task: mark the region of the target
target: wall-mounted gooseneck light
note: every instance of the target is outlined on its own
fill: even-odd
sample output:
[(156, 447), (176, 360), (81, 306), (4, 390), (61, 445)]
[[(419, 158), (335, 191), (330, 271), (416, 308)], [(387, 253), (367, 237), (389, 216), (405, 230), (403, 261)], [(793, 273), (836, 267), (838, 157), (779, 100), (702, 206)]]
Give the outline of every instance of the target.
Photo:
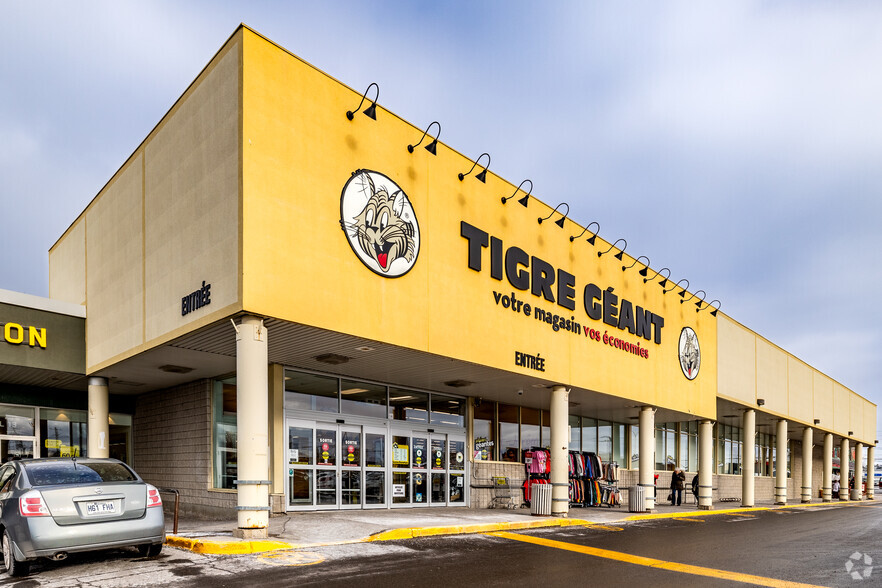
[(560, 228), (564, 228), (564, 222), (569, 212), (569, 206), (566, 202), (562, 202), (555, 207), (551, 214), (544, 218), (540, 217), (538, 219), (538, 223), (541, 224), (544, 220), (548, 220), (561, 206), (566, 206), (567, 212), (558, 220), (554, 221)]
[(640, 256), (629, 266), (622, 266), (622, 270), (623, 272), (633, 267), (642, 259), (647, 259), (643, 269), (639, 270), (639, 274), (645, 277), (648, 273), (648, 265), (651, 263), (649, 258), (646, 256)]
[(673, 291), (676, 287), (680, 286), (681, 281), (682, 282), (686, 282), (686, 286), (682, 288), (681, 294), (680, 292), (681, 297), (685, 295), (684, 294), (689, 286), (689, 282), (686, 278), (679, 280), (676, 284), (669, 289), (663, 290), (663, 294), (665, 294), (670, 291)]
[(575, 236), (570, 236), (570, 241), (572, 242), (576, 239), (581, 237), (592, 225), (596, 225), (597, 228), (590, 237), (585, 240), (592, 245), (595, 245), (595, 240), (600, 230), (600, 226), (598, 222), (593, 221), (587, 225), (579, 235)]
[(490, 164), (490, 157), (488, 153), (482, 153), (476, 160), (473, 164), (470, 170), (466, 174), (460, 173), (458, 175), (458, 180), (463, 181), (465, 177), (471, 173), (478, 164), (482, 157), (487, 156), (487, 164), (483, 167), (485, 168), (474, 177), (483, 183), (486, 183), (486, 178), (487, 170)]
[(414, 152), (415, 147), (419, 146), (425, 138), (433, 125), (437, 125), (438, 129), (437, 134), (431, 142), (425, 146), (425, 149), (434, 155), (436, 155), (437, 143), (440, 136), (441, 126), (437, 121), (433, 121), (424, 132), (420, 140), (414, 145), (408, 145), (407, 149), (410, 153)]
[[(714, 309), (710, 312), (711, 316), (716, 317), (721, 303), (720, 301), (715, 299), (709, 303), (705, 304), (704, 308), (699, 307), (695, 312), (699, 312), (708, 308), (712, 308)], [(713, 307), (714, 303), (716, 303), (716, 307)]]
[(377, 83), (371, 83), (366, 90), (357, 108), (353, 111), (347, 111), (346, 116), (351, 122), (354, 118), (354, 114), (360, 110), (371, 87), (376, 87), (376, 95), (371, 104), (363, 112), (364, 115), (376, 121), (376, 106), (379, 96), (379, 88)]
[(627, 246), (627, 241), (621, 237), (620, 239), (616, 240), (614, 244), (606, 251), (597, 253), (598, 257), (601, 257), (606, 254), (613, 250), (617, 246), (620, 241), (624, 242), (625, 246), (620, 249), (619, 253), (615, 254), (614, 257), (621, 261), (623, 257), (623, 254)]
[(658, 271), (657, 271), (655, 275), (651, 278), (644, 278), (643, 282), (645, 283), (651, 279), (653, 280), (666, 270), (668, 272), (666, 276), (662, 276), (662, 280), (659, 283), (662, 288), (665, 288), (668, 279), (670, 279), (671, 271), (669, 268), (665, 267)]
[(529, 197), (531, 193), (533, 188), (533, 184), (531, 180), (525, 178), (520, 184), (512, 195), (508, 197), (502, 197), (501, 200), (504, 205), (508, 200), (509, 200), (515, 197), (521, 189), (524, 184), (529, 182), (530, 188), (523, 197), (518, 200), (518, 201), (522, 206), (527, 207), (528, 205)]
[(703, 293), (700, 299), (696, 304), (699, 308), (707, 293), (703, 290), (698, 290), (698, 291), (692, 294), (689, 298), (685, 298), (679, 302), (682, 304), (687, 301), (691, 300), (693, 298), (697, 297), (699, 292)]

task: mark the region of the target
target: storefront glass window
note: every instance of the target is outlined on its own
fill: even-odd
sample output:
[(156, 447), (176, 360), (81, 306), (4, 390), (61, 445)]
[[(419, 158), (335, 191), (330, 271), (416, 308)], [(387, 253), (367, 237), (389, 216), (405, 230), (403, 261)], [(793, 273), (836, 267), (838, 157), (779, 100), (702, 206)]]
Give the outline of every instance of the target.
[(698, 435), (696, 434), (689, 433), (688, 438), (688, 463), (686, 469), (691, 472), (698, 472)]
[(5, 435), (14, 436), (33, 437), (35, 433), (34, 422), (34, 408), (6, 405), (0, 405), (0, 434)]
[(719, 474), (723, 474), (723, 457), (722, 426), (716, 422), (713, 426), (714, 452), (715, 473)]
[(285, 370), (285, 406), (289, 409), (338, 413), (338, 379), (308, 374), (291, 370)]
[(576, 451), (581, 451), (581, 424), (580, 417), (575, 415), (569, 415), (568, 425), (569, 423), (569, 450)]
[(237, 402), (235, 378), (223, 381), (215, 381), (213, 385), (212, 408), (214, 427), (214, 488), (235, 489), (233, 482), (236, 478), (237, 470)]
[(499, 460), (504, 461), (515, 462), (520, 461), (519, 448), (519, 428), (518, 407), (504, 404), (498, 404), (498, 410), (499, 432), (498, 436), (499, 440)]
[(367, 468), (382, 468), (385, 464), (385, 435), (381, 434), (365, 433), (365, 464)]
[(583, 417), (582, 420), (582, 451), (587, 452), (597, 452), (597, 424), (595, 419)]
[(465, 414), (465, 400), (463, 399), (433, 393), (431, 396), (431, 424), (437, 424), (459, 426), (464, 426)]
[(676, 445), (676, 436), (675, 423), (666, 423), (665, 428), (665, 441), (666, 445), (665, 452), (666, 450), (665, 457), (666, 469), (672, 471), (675, 465), (677, 452)]
[(374, 384), (341, 380), (341, 413), (380, 418), (386, 418), (386, 387)]
[(627, 440), (625, 430), (625, 425), (616, 423), (613, 423), (612, 427), (613, 433), (613, 461), (617, 463), (622, 467), (627, 467), (626, 456), (627, 449), (626, 444)]
[(610, 422), (606, 421), (598, 421), (598, 454), (604, 463), (611, 461), (612, 457), (612, 427)]
[(630, 442), (629, 446), (630, 458), (630, 469), (639, 469), (639, 425), (629, 425), (629, 432)]
[(541, 413), (540, 446), (549, 449), (551, 445), (550, 412), (542, 410)]
[[(88, 444), (87, 429), (87, 415), (86, 411), (60, 409), (40, 409), (40, 432), (41, 438), (40, 457), (86, 457)], [(29, 409), (32, 413), (34, 409)]]
[(685, 471), (688, 471), (689, 456), (688, 453), (688, 434), (685, 428), (685, 424), (681, 424), (680, 440), (679, 447), (679, 457), (678, 466)]
[(660, 423), (655, 426), (655, 469), (660, 470), (665, 470), (665, 428), (663, 424)]
[(451, 470), (464, 470), (465, 466), (464, 442), (452, 440), (448, 443), (449, 451), (449, 466)]
[(4, 462), (14, 459), (25, 459), (34, 457), (33, 445), (33, 441), (18, 440), (10, 439), (2, 439), (0, 442), (0, 457)]
[(473, 423), (474, 443), (474, 448), (473, 456), (476, 461), (496, 460), (496, 424), (495, 411), (496, 405), (492, 402), (482, 401), (474, 407), (474, 419)]
[(109, 457), (122, 461), (126, 463), (131, 463), (129, 452), (129, 448), (131, 444), (131, 429), (132, 419), (131, 415), (116, 414), (112, 413), (109, 416)]
[(521, 408), (521, 441), (520, 446), (523, 451), (528, 451), (533, 447), (540, 447), (540, 411), (535, 409)]
[(429, 423), (429, 395), (426, 393), (409, 390), (390, 388), (390, 415), (392, 419), (414, 422)]

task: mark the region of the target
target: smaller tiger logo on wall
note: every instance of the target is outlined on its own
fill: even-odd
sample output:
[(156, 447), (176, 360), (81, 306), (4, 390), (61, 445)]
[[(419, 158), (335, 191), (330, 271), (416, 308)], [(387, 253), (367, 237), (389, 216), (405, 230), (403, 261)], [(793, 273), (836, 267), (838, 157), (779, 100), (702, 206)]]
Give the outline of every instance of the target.
[(699, 344), (697, 336), (694, 330), (690, 327), (684, 327), (681, 332), (679, 342), (679, 361), (684, 375), (688, 380), (693, 380), (698, 374), (701, 362), (701, 357)]
[(356, 170), (345, 184), (341, 197), (341, 226), (353, 251), (366, 266), (376, 273), (385, 277), (399, 277), (407, 273), (414, 265), (418, 255), (420, 242), (419, 226), (412, 206), (405, 193), (388, 177), (380, 173), (368, 170)]

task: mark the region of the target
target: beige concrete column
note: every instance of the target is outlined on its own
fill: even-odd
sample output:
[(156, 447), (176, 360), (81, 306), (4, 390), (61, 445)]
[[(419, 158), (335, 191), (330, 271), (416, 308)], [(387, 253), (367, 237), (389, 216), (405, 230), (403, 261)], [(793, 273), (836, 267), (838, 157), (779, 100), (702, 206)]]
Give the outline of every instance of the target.
[(833, 445), (833, 437), (832, 433), (825, 433), (824, 439), (823, 468), (822, 493), (822, 498), (823, 502), (830, 502), (832, 499), (832, 467)]
[(776, 471), (775, 494), (775, 504), (781, 505), (786, 504), (787, 500), (787, 421), (782, 419), (777, 422), (776, 439), (776, 454), (775, 465)]
[(742, 465), (741, 469), (742, 481), (742, 507), (753, 507), (755, 496), (755, 422), (755, 412), (752, 408), (744, 411), (742, 419), (743, 433), (742, 440)]
[(655, 410), (651, 407), (642, 407), (639, 417), (639, 469), (638, 484), (645, 490), (645, 509), (651, 512), (655, 507), (654, 478), (654, 463), (655, 438), (654, 419)]
[(713, 477), (714, 470), (713, 461), (713, 423), (709, 420), (702, 420), (699, 425), (699, 469), (698, 508), (701, 510), (708, 510), (712, 508), (712, 499)]
[(810, 503), (812, 500), (812, 487), (813, 483), (812, 478), (813, 432), (812, 427), (806, 427), (803, 433), (802, 446), (802, 470), (801, 503)]
[(843, 438), (840, 447), (840, 490), (839, 495), (841, 501), (849, 501), (849, 483), (848, 485), (850, 474), (850, 446), (848, 438)]
[(251, 316), (244, 316), (236, 329), (237, 353), (237, 474), (236, 484), (238, 492), (237, 508), (238, 514), (238, 526), (234, 533), (236, 537), (248, 539), (266, 538), (269, 514), (269, 501), (268, 410), (268, 358), (267, 331), (261, 319)]
[(867, 500), (874, 500), (875, 488), (875, 445), (871, 445), (868, 447), (867, 466)]
[(568, 448), (569, 444), (568, 433), (568, 398), (569, 390), (563, 386), (553, 386), (551, 394), (550, 416), (551, 420), (551, 441), (550, 452), (551, 468), (550, 477), (552, 485), (552, 498), (551, 515), (556, 516), (568, 517)]
[(109, 396), (107, 379), (102, 377), (90, 377), (88, 381), (88, 407), (87, 430), (88, 441), (87, 448), (89, 458), (109, 458)]
[(861, 491), (863, 476), (863, 443), (858, 442), (855, 447), (855, 469), (854, 478), (855, 480), (854, 485), (855, 487), (852, 491), (852, 499), (858, 501), (862, 500), (862, 489)]

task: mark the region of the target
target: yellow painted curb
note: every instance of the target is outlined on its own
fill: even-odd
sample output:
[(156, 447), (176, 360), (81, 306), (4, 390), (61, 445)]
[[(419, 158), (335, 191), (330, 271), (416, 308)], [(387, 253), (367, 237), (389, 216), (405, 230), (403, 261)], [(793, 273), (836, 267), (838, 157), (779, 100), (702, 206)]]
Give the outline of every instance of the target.
[(253, 554), (292, 548), (292, 544), (286, 542), (265, 540), (256, 540), (248, 541), (195, 539), (176, 536), (166, 536), (166, 545), (189, 550), (197, 553), (219, 555), (230, 555)]

